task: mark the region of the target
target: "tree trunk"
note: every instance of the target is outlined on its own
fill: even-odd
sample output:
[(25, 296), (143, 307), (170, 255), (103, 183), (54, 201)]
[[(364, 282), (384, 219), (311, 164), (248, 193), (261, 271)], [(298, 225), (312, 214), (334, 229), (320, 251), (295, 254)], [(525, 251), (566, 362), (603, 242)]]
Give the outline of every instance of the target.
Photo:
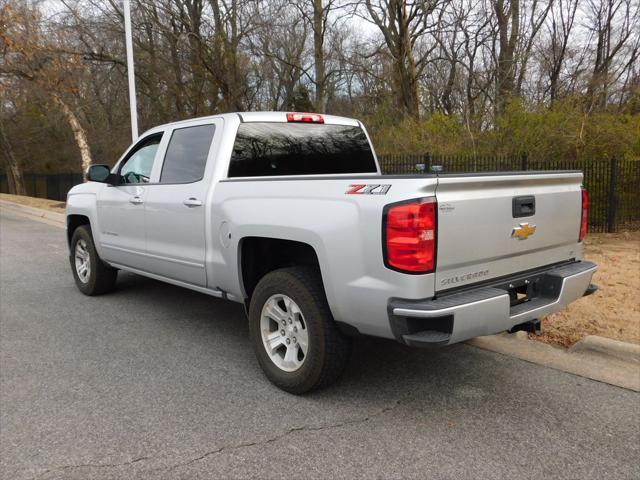
[(2, 149), (5, 159), (5, 163), (7, 167), (7, 173), (9, 189), (9, 193), (17, 195), (26, 195), (26, 191), (22, 173), (20, 166), (14, 154), (5, 131), (3, 123), (0, 121), (0, 141), (2, 144)]
[[(404, 106), (408, 114), (415, 119), (419, 119), (420, 114), (419, 109), (418, 81), (415, 61), (413, 57), (413, 53), (408, 26), (408, 22), (403, 18), (400, 27), (400, 49), (398, 61), (400, 84)], [(405, 13), (403, 5), (402, 12), (404, 18)]]
[(70, 126), (77, 145), (80, 151), (81, 158), (82, 172), (84, 174), (92, 163), (92, 159), (89, 145), (87, 140), (86, 133), (79, 121), (77, 117), (68, 105), (63, 101), (59, 95), (53, 93), (53, 98), (56, 104), (60, 107)]
[(327, 105), (326, 90), (326, 81), (324, 47), (324, 23), (323, 19), (324, 13), (322, 0), (313, 0), (313, 26), (315, 74), (315, 108), (317, 112), (324, 113)]
[(509, 6), (505, 11), (505, 0), (496, 0), (494, 7), (498, 25), (499, 43), (499, 50), (497, 62), (497, 73), (496, 78), (497, 84), (496, 103), (497, 111), (502, 113), (508, 99), (513, 95), (515, 84), (515, 51), (519, 35), (519, 22), (520, 0), (506, 0)]
[(411, 41), (411, 34), (409, 30), (409, 22), (407, 18), (406, 6), (404, 0), (394, 0), (391, 4), (389, 15), (397, 29), (397, 36), (396, 43), (397, 47), (396, 56), (397, 81), (402, 101), (402, 105), (409, 115), (415, 119), (419, 119), (419, 104), (417, 74), (415, 61), (413, 57), (413, 47)]
[(384, 16), (379, 16), (370, 0), (366, 0), (366, 6), (373, 22), (377, 25), (384, 37), (385, 41), (393, 59), (393, 86), (396, 90), (394, 93), (399, 110), (404, 111), (415, 119), (419, 119), (420, 113), (419, 109), (418, 76), (413, 50), (411, 23), (407, 10), (407, 0), (389, 0), (386, 4), (387, 9)]
[(222, 111), (244, 111), (244, 103), (243, 96), (245, 92), (246, 80), (240, 70), (239, 56), (238, 52), (241, 32), (239, 31), (238, 0), (231, 0), (225, 11), (220, 8), (224, 3), (219, 0), (210, 0), (213, 13), (215, 32), (213, 36), (213, 44), (214, 58), (219, 64), (219, 76), (220, 92), (222, 96)]
[(442, 96), (442, 104), (444, 112), (449, 115), (453, 114), (453, 107), (452, 96), (456, 78), (456, 65), (457, 59), (454, 57), (451, 62), (447, 79)]

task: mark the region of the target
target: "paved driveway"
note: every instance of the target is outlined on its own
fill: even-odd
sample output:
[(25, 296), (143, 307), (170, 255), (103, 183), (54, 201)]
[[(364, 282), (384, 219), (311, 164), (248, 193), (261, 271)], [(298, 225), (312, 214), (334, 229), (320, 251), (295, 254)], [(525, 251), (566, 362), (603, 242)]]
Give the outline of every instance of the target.
[(412, 350), (392, 342), (360, 338), (345, 376), (332, 388), (302, 398), (280, 392), (266, 381), (256, 364), (249, 344), (247, 327), (241, 306), (122, 272), (116, 293), (91, 299), (77, 292), (68, 267), (64, 232), (58, 228), (14, 217), (5, 211), (0, 216), (0, 456), (0, 477), (8, 479), (37, 478), (366, 478), (640, 478), (640, 399), (639, 394), (464, 345), (433, 351)]

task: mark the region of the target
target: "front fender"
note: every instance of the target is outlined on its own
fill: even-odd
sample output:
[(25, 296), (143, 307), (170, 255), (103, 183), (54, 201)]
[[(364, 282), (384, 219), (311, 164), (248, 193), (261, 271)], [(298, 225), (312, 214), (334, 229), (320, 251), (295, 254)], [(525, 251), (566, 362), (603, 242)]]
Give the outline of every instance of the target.
[(77, 215), (86, 217), (89, 221), (92, 231), (95, 246), (99, 256), (102, 256), (100, 236), (100, 226), (96, 206), (96, 196), (97, 190), (95, 183), (86, 183), (75, 187), (71, 189), (67, 197), (66, 208), (67, 226), (70, 215)]

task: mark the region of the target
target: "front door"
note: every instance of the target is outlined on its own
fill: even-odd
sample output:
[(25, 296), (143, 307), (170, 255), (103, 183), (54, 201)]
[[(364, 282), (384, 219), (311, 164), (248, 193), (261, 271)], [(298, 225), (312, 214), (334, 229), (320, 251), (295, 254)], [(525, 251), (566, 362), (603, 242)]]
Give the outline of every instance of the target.
[(215, 123), (208, 123), (188, 127), (176, 128), (165, 134), (170, 135), (158, 183), (146, 186), (145, 207), (145, 220), (147, 231), (147, 251), (150, 272), (194, 285), (206, 286), (205, 254), (206, 250), (205, 233), (207, 202), (206, 196), (210, 186), (205, 172), (215, 130)]
[(144, 270), (147, 266), (146, 255), (146, 240), (144, 203), (148, 194), (147, 187), (162, 135), (162, 133), (146, 137), (136, 144), (118, 166), (118, 184), (114, 186), (108, 186), (100, 190), (96, 199), (99, 222), (99, 238), (103, 257), (107, 262)]

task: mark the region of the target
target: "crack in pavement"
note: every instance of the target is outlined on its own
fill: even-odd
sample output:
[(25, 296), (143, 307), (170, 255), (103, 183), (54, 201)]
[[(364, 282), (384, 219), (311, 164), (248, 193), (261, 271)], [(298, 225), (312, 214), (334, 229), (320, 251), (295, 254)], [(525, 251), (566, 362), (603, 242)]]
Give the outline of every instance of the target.
[(199, 456), (187, 461), (173, 465), (165, 469), (168, 473), (178, 468), (198, 462), (210, 456), (229, 451), (255, 446), (273, 443), (284, 438), (293, 433), (297, 432), (306, 431), (311, 432), (343, 427), (344, 426), (365, 423), (398, 407), (402, 401), (396, 399), (392, 405), (385, 407), (374, 413), (361, 418), (346, 420), (342, 422), (333, 424), (317, 426), (308, 426), (292, 427), (277, 435), (261, 441), (245, 442), (233, 445), (226, 445), (207, 452)]
[[(244, 442), (232, 445), (226, 445), (204, 453), (199, 456), (183, 462), (175, 464), (169, 467), (155, 469), (152, 471), (163, 470), (170, 472), (178, 468), (198, 462), (210, 456), (229, 451), (260, 445), (264, 445), (275, 442), (293, 433), (297, 432), (306, 431), (311, 432), (337, 428), (350, 425), (365, 423), (396, 408), (401, 404), (401, 400), (395, 400), (392, 404), (364, 417), (346, 420), (338, 423), (326, 425), (314, 426), (306, 426), (292, 427), (274, 436), (260, 441)], [(40, 478), (49, 473), (80, 468), (113, 468), (127, 466), (144, 461), (158, 459), (157, 457), (142, 456), (127, 462), (108, 464), (104, 463), (86, 464), (79, 464), (65, 465), (49, 468), (33, 477), (34, 480)]]

